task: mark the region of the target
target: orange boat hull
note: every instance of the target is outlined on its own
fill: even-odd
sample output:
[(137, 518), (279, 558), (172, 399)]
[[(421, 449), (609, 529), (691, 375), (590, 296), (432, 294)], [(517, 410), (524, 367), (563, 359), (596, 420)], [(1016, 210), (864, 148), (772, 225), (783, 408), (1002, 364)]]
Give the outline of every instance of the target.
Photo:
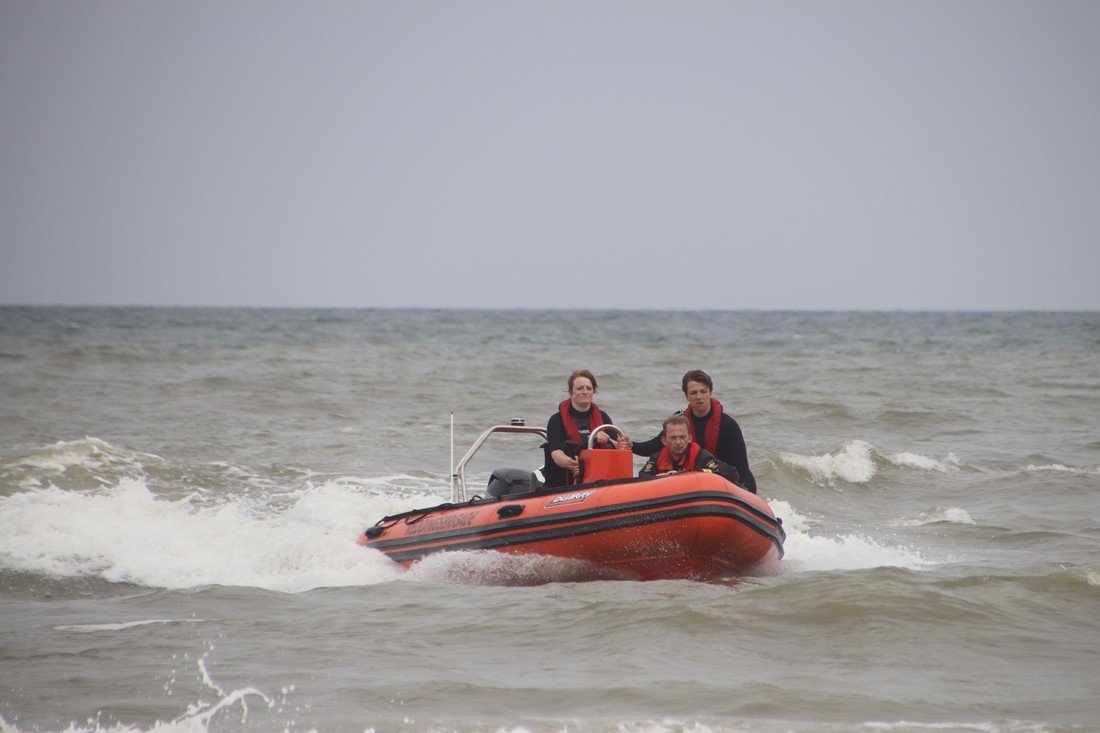
[(574, 561), (590, 568), (592, 577), (615, 577), (641, 580), (690, 578), (700, 580), (744, 574), (782, 558), (785, 535), (780, 521), (764, 500), (711, 473), (693, 472), (654, 478), (607, 479), (577, 486), (439, 506), (384, 518), (359, 538), (360, 544), (379, 550), (405, 567), (436, 552), (485, 550), (548, 556)]

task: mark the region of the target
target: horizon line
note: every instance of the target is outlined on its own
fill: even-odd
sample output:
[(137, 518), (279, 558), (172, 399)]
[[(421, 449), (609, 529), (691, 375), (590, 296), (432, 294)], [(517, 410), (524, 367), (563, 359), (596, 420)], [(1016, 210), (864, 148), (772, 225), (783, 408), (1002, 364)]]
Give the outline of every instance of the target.
[(565, 312), (662, 313), (673, 312), (696, 313), (894, 313), (925, 314), (960, 313), (985, 314), (1041, 313), (1100, 313), (1100, 308), (998, 308), (968, 308), (852, 307), (808, 308), (743, 308), (699, 307), (694, 308), (616, 307), (596, 307), (578, 308), (554, 306), (517, 306), (511, 307), (489, 306), (446, 306), (380, 305), (346, 306), (177, 304), (120, 303), (106, 304), (68, 303), (0, 303), (0, 308), (109, 309), (216, 310), (341, 311), (426, 311), (505, 312)]

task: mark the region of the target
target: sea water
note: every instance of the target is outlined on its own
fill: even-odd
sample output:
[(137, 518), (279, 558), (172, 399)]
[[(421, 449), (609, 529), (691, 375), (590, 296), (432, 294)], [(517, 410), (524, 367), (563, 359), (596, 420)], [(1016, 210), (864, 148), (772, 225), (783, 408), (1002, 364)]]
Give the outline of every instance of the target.
[[(46, 308), (2, 307), (0, 311), (0, 731), (577, 731), (706, 733), (724, 731), (1100, 731), (1100, 313), (844, 313)], [(480, 553), (436, 555), (405, 571), (354, 539), (382, 516), (447, 500), (452, 463), (485, 428), (517, 418), (542, 426), (564, 396), (566, 376), (582, 366), (598, 375), (597, 402), (634, 438), (651, 438), (669, 413), (684, 406), (680, 375), (701, 367), (715, 379), (715, 395), (742, 426), (761, 494), (785, 522), (786, 558), (758, 576), (712, 582), (565, 582), (549, 560)], [(536, 467), (542, 454), (531, 436), (509, 436), (485, 446), (469, 469), (474, 494), (496, 466)]]

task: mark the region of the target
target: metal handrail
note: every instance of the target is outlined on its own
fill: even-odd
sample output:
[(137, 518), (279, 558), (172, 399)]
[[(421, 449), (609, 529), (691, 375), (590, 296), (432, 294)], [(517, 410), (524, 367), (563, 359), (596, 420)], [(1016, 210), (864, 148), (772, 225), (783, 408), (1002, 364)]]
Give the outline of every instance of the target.
[(495, 433), (520, 433), (535, 434), (541, 436), (545, 442), (547, 435), (545, 428), (515, 425), (497, 425), (485, 430), (456, 465), (451, 476), (451, 486), (452, 502), (458, 503), (467, 501), (467, 495), (465, 473), (466, 465), (490, 436)]

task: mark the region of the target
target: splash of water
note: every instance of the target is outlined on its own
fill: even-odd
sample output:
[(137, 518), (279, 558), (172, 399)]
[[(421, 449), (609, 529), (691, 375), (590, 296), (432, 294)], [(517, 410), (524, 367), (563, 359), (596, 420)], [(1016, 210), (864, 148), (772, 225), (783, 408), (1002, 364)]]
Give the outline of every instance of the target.
[[(294, 691), (294, 685), (283, 688), (279, 701), (253, 687), (229, 690), (216, 683), (207, 670), (206, 663), (209, 654), (209, 650), (197, 660), (199, 678), (204, 687), (212, 691), (217, 697), (210, 701), (201, 700), (188, 704), (185, 712), (170, 721), (157, 721), (147, 728), (122, 723), (104, 724), (99, 713), (82, 722), (71, 722), (62, 733), (208, 733), (214, 726), (223, 727), (223, 723), (243, 726), (247, 723), (250, 710), (250, 702), (256, 700), (267, 709), (281, 713), (287, 702), (287, 695)], [(0, 716), (0, 733), (23, 733), (23, 731)], [(224, 720), (239, 708), (240, 718), (233, 718), (231, 724)], [(176, 678), (174, 669), (170, 682), (165, 685), (166, 692), (171, 695), (170, 685)]]
[(399, 569), (381, 554), (355, 545), (355, 537), (382, 515), (407, 510), (424, 503), (424, 497), (395, 497), (376, 491), (330, 482), (281, 496), (278, 504), (272, 506), (267, 497), (230, 496), (214, 503), (191, 496), (171, 500), (154, 494), (143, 479), (124, 478), (113, 488), (96, 493), (66, 491), (53, 486), (0, 498), (0, 563), (6, 569), (64, 578), (99, 577), (109, 581), (172, 589), (212, 585), (249, 586), (285, 592), (299, 592), (319, 587), (374, 584), (396, 578)]

